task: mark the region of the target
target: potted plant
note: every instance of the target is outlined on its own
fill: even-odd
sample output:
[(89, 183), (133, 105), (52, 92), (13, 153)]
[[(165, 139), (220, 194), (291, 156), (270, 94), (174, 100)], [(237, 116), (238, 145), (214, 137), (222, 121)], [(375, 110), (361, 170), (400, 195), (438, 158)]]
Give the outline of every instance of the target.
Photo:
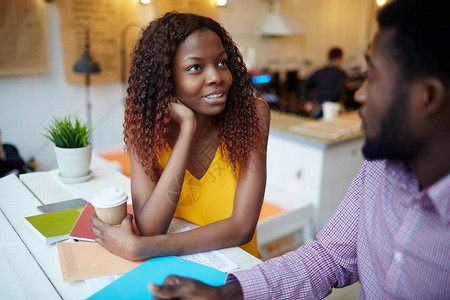
[(57, 161), (59, 169), (59, 175), (62, 180), (66, 182), (81, 182), (89, 179), (91, 174), (90, 165), (92, 153), (92, 147), (91, 140), (92, 128), (76, 117), (73, 123), (70, 116), (67, 116), (63, 118), (54, 118), (50, 126), (46, 128), (46, 134), (43, 135), (53, 142)]

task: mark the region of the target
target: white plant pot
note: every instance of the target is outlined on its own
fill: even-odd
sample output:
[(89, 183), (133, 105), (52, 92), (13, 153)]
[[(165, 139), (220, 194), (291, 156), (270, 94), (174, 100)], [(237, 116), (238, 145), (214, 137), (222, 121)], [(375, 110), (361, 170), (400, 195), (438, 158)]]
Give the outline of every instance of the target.
[(92, 153), (92, 145), (88, 145), (90, 146), (79, 148), (60, 148), (55, 146), (55, 152), (58, 165), (60, 173), (59, 175), (64, 178), (78, 178), (85, 177), (90, 174), (90, 168)]

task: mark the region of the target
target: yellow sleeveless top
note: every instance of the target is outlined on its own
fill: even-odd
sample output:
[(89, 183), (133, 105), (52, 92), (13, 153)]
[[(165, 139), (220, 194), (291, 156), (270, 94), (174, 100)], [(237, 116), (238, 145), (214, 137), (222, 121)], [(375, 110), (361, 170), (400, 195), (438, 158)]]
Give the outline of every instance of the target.
[[(232, 214), (237, 181), (227, 157), (222, 157), (219, 146), (212, 162), (204, 176), (199, 180), (186, 170), (185, 176), (177, 208), (173, 217), (181, 218), (198, 225), (202, 226), (228, 218)], [(257, 248), (256, 230), (252, 239), (249, 243), (240, 246), (242, 249), (259, 258), (261, 257)], [(168, 146), (159, 161), (163, 168), (166, 166), (172, 149)]]

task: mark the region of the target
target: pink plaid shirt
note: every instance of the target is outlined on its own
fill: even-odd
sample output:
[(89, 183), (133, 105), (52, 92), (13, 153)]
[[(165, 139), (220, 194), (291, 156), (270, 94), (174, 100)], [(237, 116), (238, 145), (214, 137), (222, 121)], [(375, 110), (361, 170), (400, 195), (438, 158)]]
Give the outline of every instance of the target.
[(271, 260), (250, 270), (233, 273), (228, 276), (228, 281), (239, 280), (244, 292), (245, 299), (317, 299), (326, 297), (335, 288), (347, 286), (360, 279), (361, 285), (360, 299), (450, 299), (450, 173), (425, 190), (419, 190), (418, 182), (414, 175), (402, 162), (380, 161), (366, 161), (354, 180), (342, 202), (323, 230), (317, 235), (317, 240), (296, 250)]

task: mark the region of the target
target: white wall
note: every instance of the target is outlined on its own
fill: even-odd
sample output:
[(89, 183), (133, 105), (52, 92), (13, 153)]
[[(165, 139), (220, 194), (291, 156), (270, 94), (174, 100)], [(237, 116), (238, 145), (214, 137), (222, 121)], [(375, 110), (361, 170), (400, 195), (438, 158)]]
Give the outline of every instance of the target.
[[(346, 57), (355, 56), (362, 61), (368, 38), (368, 20), (373, 7), (374, 0), (282, 0), (282, 12), (299, 25), (305, 32), (303, 36), (280, 38), (261, 37), (260, 30), (264, 15), (269, 11), (271, 6), (269, 0), (228, 0), (228, 6), (217, 9), (217, 20), (225, 26), (245, 56), (254, 49), (254, 66), (268, 66), (282, 71), (295, 68), (304, 76), (318, 66), (326, 62), (326, 56), (329, 46), (336, 45), (343, 47)], [(66, 83), (64, 76), (59, 18), (56, 2), (45, 4), (45, 18), (47, 22), (49, 69), (49, 73), (31, 76), (0, 77), (0, 126), (3, 142), (15, 143), (25, 160), (35, 156), (39, 170), (47, 170), (56, 167), (56, 162), (51, 144), (42, 135), (52, 116), (63, 116), (68, 113), (85, 119), (85, 90), (83, 85), (70, 85)], [(125, 89), (119, 82), (109, 84), (95, 84), (91, 86), (92, 118), (94, 129), (93, 141), (95, 149), (120, 145), (122, 141), (123, 103)], [(306, 68), (300, 64), (305, 60), (311, 61), (312, 65)]]
[[(55, 2), (45, 5), (45, 12), (47, 21), (49, 73), (31, 76), (0, 77), (0, 128), (2, 132), (2, 139), (4, 143), (12, 143), (17, 146), (23, 158), (28, 159), (33, 155), (36, 159), (39, 168), (46, 170), (56, 167), (56, 159), (53, 152), (53, 145), (42, 135), (52, 116), (62, 116), (69, 114), (86, 119), (85, 89), (83, 85), (70, 85), (66, 83), (64, 75), (62, 51), (57, 6)], [(109, 145), (116, 145), (122, 143), (123, 103), (125, 90), (120, 83), (91, 85), (92, 119), (94, 129), (93, 140), (94, 147), (103, 147)]]

